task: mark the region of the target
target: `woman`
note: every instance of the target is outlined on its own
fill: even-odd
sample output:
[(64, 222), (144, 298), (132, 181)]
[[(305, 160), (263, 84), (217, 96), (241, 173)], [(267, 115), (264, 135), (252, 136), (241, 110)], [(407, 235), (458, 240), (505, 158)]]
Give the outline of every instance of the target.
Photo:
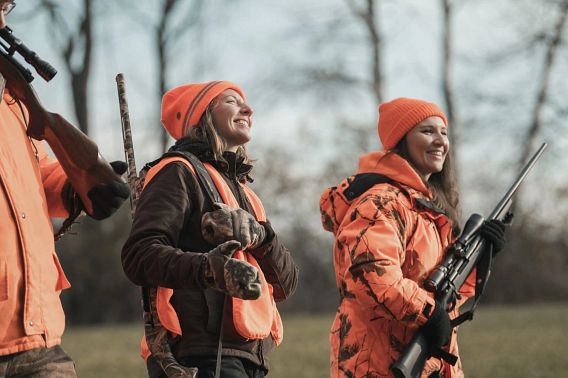
[[(162, 124), (176, 141), (168, 154), (148, 171), (144, 189), (138, 202), (131, 233), (123, 249), (122, 260), (125, 273), (136, 285), (171, 288), (168, 306), (161, 306), (158, 296), (158, 311), (163, 324), (172, 333), (179, 336), (169, 341), (174, 355), (181, 364), (199, 368), (198, 377), (212, 377), (215, 371), (217, 351), (222, 335), (221, 377), (263, 377), (268, 370), (268, 354), (282, 338), (282, 326), (274, 302), (283, 301), (294, 292), (298, 278), (298, 270), (289, 252), (281, 243), (266, 218), (260, 200), (245, 184), (253, 167), (244, 146), (251, 139), (252, 111), (242, 90), (234, 84), (222, 80), (206, 83), (182, 85), (167, 92), (162, 99)], [(196, 174), (196, 169), (182, 154), (191, 153), (202, 162), (223, 203), (216, 203)], [(162, 375), (151, 357), (148, 361), (149, 374), (153, 377)]]
[[(337, 285), (340, 293), (340, 303), (330, 335), (331, 349), (331, 377), (393, 377), (390, 368), (418, 329), (422, 327), (433, 349), (443, 347), (452, 354), (458, 354), (456, 331), (451, 334), (450, 319), (458, 314), (458, 305), (449, 313), (421, 285), (435, 266), (442, 262), (445, 248), (455, 236), (458, 227), (459, 211), (459, 199), (453, 175), (446, 117), (437, 105), (416, 99), (399, 98), (379, 106), (378, 132), (385, 151), (370, 153), (361, 157), (357, 174), (323, 192), (320, 202), (323, 227), (335, 235), (334, 258)], [(453, 367), (438, 358), (429, 358), (422, 375), (427, 376), (463, 377), (460, 360)], [(462, 289), (463, 300), (474, 294), (472, 277)], [(485, 228), (493, 229), (498, 227), (489, 222)]]

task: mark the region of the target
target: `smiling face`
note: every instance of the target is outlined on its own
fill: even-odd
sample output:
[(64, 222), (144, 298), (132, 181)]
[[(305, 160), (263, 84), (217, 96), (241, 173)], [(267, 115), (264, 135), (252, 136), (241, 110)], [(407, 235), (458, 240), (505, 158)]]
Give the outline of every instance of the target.
[(418, 124), (406, 134), (405, 138), (409, 156), (414, 167), (425, 182), (430, 178), (431, 174), (442, 171), (447, 154), (449, 150), (449, 143), (446, 125), (440, 117), (433, 116), (426, 119)]
[(250, 130), (252, 126), (252, 116), (253, 112), (249, 105), (244, 100), (234, 89), (227, 89), (217, 96), (211, 110), (214, 125), (218, 133), (225, 141), (227, 145), (226, 150), (235, 152), (239, 146), (246, 144), (251, 139)]

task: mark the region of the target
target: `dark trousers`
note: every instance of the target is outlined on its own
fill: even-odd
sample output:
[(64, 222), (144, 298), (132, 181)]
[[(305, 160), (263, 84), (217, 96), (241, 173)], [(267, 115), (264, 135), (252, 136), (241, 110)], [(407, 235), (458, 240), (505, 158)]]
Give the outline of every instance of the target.
[[(263, 368), (252, 363), (246, 360), (235, 357), (223, 356), (221, 363), (221, 372), (220, 376), (223, 378), (265, 378), (265, 372)], [(190, 357), (179, 360), (183, 366), (198, 368), (197, 378), (215, 378), (216, 357)], [(151, 356), (147, 362), (148, 373), (150, 378), (164, 378), (166, 377)]]
[(75, 366), (72, 360), (63, 350), (59, 345), (51, 348), (38, 348), (4, 356), (0, 356), (0, 377), (11, 378), (22, 378), (26, 377), (35, 378), (76, 378)]

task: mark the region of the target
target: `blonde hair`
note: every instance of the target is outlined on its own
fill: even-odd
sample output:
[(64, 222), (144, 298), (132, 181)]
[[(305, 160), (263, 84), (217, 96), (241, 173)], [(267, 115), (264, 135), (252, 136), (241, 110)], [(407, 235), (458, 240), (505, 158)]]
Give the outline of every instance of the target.
[[(212, 109), (219, 101), (215, 98), (208, 106), (200, 119), (199, 123), (195, 126), (189, 127), (186, 135), (191, 140), (201, 142), (209, 146), (215, 160), (224, 161), (223, 153), (226, 151), (227, 144), (224, 138), (218, 132), (213, 120)], [(237, 148), (236, 155), (244, 157), (244, 163), (252, 165), (253, 161), (248, 156), (245, 147), (242, 145)]]

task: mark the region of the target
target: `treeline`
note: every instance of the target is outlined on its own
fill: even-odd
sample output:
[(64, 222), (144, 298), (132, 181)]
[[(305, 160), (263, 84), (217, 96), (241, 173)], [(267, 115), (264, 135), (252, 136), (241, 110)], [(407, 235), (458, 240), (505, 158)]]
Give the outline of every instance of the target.
[[(141, 317), (140, 290), (126, 279), (120, 261), (120, 250), (130, 228), (129, 211), (125, 208), (113, 218), (103, 222), (101, 228), (97, 222), (85, 218), (73, 228), (77, 235), (67, 235), (58, 245), (59, 255), (67, 275), (72, 284), (72, 288), (63, 292), (62, 297), (67, 316), (68, 324), (85, 324), (140, 321)], [(514, 228), (508, 231), (508, 245), (496, 259), (483, 303), (526, 303), (548, 301), (566, 301), (568, 297), (568, 282), (566, 275), (568, 242), (560, 240), (550, 240), (540, 237), (540, 233), (524, 228)], [(301, 270), (299, 287), (294, 296), (280, 306), (283, 312), (311, 312), (332, 313), (336, 308), (338, 297), (333, 269), (331, 238), (322, 230), (315, 233), (306, 227), (298, 227), (282, 236)]]

